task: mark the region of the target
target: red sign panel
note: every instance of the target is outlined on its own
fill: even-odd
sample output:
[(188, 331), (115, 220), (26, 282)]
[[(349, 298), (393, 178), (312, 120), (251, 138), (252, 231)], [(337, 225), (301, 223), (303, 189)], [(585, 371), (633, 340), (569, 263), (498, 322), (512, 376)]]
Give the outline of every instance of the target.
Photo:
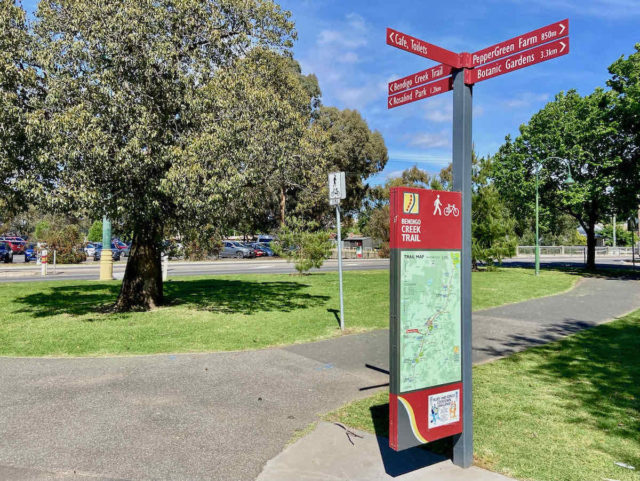
[(569, 39), (568, 37), (521, 53), (471, 70), (465, 69), (465, 83), (472, 84), (507, 73), (545, 61), (568, 54), (569, 52)]
[(440, 191), (402, 187), (391, 188), (390, 198), (390, 248), (395, 249), (461, 249), (462, 234), (461, 209), (461, 192)]
[[(389, 443), (391, 448), (397, 451), (403, 446), (424, 444), (445, 437), (454, 435), (462, 432), (463, 416), (463, 383), (452, 384), (400, 394), (389, 393)], [(432, 423), (434, 412), (434, 400), (445, 396), (451, 399), (447, 409), (448, 423)]]
[(467, 67), (473, 67), (493, 61), (539, 45), (550, 41), (559, 39), (569, 34), (569, 19), (565, 20), (546, 26), (511, 39), (483, 49), (471, 54), (471, 65), (464, 65)]
[(458, 68), (462, 66), (460, 56), (456, 53), (437, 46), (416, 38), (389, 28), (387, 28), (387, 44), (423, 57)]
[(449, 91), (453, 89), (453, 84), (451, 76), (443, 79), (388, 97), (388, 107), (389, 109), (393, 108)]
[(393, 81), (388, 84), (388, 89), (389, 96), (399, 92), (445, 77), (451, 74), (453, 69), (452, 67), (444, 64), (441, 64), (434, 67), (421, 71), (409, 76)]

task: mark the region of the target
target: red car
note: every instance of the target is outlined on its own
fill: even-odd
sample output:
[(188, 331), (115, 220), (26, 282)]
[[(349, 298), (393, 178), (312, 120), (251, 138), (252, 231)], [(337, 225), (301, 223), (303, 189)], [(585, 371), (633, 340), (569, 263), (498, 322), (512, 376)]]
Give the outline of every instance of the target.
[(26, 242), (23, 238), (15, 236), (6, 236), (1, 238), (0, 237), (0, 241), (5, 242), (11, 249), (14, 254), (23, 254), (26, 248)]

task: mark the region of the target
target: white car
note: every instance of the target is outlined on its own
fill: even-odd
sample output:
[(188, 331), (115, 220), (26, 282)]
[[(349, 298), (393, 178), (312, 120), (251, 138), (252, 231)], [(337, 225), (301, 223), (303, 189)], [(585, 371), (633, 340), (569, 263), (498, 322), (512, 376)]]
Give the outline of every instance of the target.
[(87, 256), (90, 257), (94, 257), (96, 249), (96, 245), (89, 243), (84, 247), (84, 251)]

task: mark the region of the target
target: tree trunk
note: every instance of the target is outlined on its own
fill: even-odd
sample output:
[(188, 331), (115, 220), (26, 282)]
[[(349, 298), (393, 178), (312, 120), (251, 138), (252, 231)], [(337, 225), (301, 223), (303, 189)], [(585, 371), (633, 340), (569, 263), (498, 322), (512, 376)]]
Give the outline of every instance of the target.
[(281, 186), (280, 193), (280, 226), (284, 228), (285, 222), (285, 217), (286, 201), (285, 188)]
[(595, 249), (596, 245), (595, 230), (595, 224), (590, 224), (586, 230), (587, 242), (587, 261), (586, 268), (589, 270), (595, 270)]
[(160, 237), (155, 229), (142, 228), (135, 232), (120, 292), (114, 308), (118, 312), (138, 311), (152, 309), (162, 304), (163, 298), (163, 287), (161, 261)]

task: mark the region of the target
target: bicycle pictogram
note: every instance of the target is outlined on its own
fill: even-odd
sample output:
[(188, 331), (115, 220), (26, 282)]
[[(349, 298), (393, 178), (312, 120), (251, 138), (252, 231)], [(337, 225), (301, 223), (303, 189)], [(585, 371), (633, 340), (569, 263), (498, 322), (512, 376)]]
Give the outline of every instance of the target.
[(458, 217), (460, 213), (459, 209), (454, 205), (456, 204), (447, 204), (447, 205), (444, 210), (444, 215), (447, 216), (453, 214), (454, 217)]

